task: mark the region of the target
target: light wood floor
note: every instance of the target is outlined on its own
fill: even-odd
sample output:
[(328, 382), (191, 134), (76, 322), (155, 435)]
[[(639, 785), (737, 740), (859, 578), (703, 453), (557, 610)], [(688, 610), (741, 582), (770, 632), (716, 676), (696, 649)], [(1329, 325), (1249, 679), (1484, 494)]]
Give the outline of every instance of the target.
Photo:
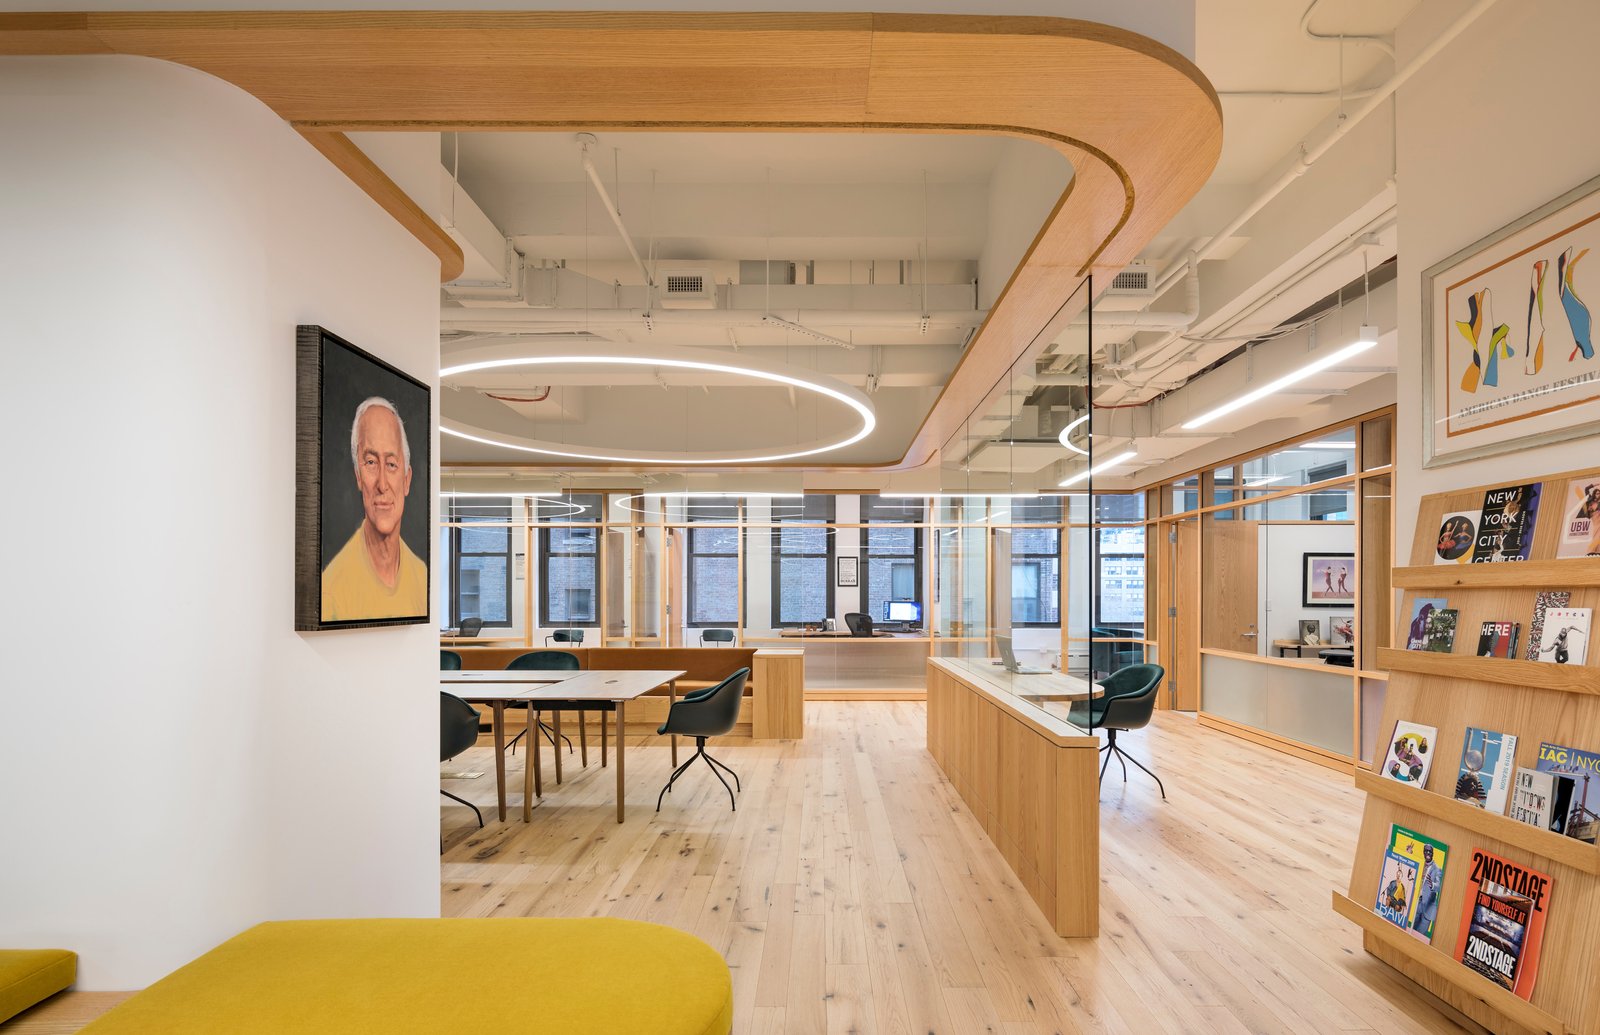
[[(1446, 1010), (1361, 952), (1357, 931), (1330, 912), (1329, 889), (1345, 887), (1361, 803), (1348, 778), (1160, 712), (1153, 728), (1123, 737), (1124, 746), (1163, 775), (1170, 795), (1165, 804), (1142, 773), (1124, 785), (1114, 762), (1103, 791), (1103, 934), (1095, 941), (1057, 939), (925, 752), (923, 704), (912, 702), (810, 702), (805, 741), (713, 748), (745, 781), (737, 814), (710, 772), (698, 764), (656, 815), (653, 801), (670, 767), (664, 746), (629, 747), (629, 819), (615, 824), (612, 772), (592, 764), (547, 793), (531, 827), (514, 820), (479, 832), (467, 808), (443, 808), (442, 912), (447, 916), (610, 915), (666, 923), (697, 934), (722, 952), (732, 969), (738, 1033), (946, 1035), (1078, 1033), (1438, 1033), (1462, 1031)], [(488, 775), (447, 785), (489, 809), (495, 791)], [(493, 771), (486, 748), (446, 767)], [(64, 1026), (17, 1031), (71, 1032)]]

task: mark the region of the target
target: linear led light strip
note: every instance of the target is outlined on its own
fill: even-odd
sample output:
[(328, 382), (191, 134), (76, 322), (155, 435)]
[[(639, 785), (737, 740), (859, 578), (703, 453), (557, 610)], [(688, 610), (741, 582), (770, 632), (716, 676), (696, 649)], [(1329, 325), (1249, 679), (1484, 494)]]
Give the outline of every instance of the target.
[(1137, 454), (1136, 450), (1129, 449), (1060, 482), (1059, 487), (1069, 487), (1135, 458)]
[(1183, 430), (1193, 430), (1269, 396), (1370, 349), (1377, 344), (1376, 328), (1363, 324), (1360, 340), (1317, 359), (1296, 370), (1260, 387), (1244, 394), (1183, 424)]
[(609, 365), (685, 369), (724, 373), (782, 384), (827, 396), (853, 409), (861, 418), (861, 427), (854, 435), (840, 441), (811, 449), (763, 456), (715, 457), (711, 458), (645, 457), (578, 452), (500, 441), (441, 426), (441, 433), (483, 444), (525, 452), (574, 459), (621, 463), (688, 465), (719, 465), (764, 463), (810, 456), (847, 447), (867, 437), (875, 429), (875, 415), (871, 406), (845, 393), (824, 385), (780, 373), (757, 368), (667, 357), (576, 354), (569, 355), (532, 356), (475, 362), (441, 369), (441, 379), (481, 370), (526, 366), (589, 365)]

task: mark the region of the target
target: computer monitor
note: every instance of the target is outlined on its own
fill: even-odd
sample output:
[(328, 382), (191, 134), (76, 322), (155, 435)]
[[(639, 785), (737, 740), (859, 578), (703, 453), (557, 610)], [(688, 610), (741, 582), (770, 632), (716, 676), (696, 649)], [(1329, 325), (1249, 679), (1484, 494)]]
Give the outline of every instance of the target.
[(921, 605), (914, 601), (898, 601), (893, 600), (883, 602), (883, 621), (888, 622), (895, 622), (920, 624), (922, 615)]

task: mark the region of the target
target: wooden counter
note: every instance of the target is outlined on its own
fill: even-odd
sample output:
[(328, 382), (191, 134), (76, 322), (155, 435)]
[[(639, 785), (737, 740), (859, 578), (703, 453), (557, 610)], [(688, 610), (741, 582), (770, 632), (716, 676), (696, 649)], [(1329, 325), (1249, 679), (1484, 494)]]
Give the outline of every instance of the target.
[(1093, 937), (1098, 934), (1099, 882), (1098, 739), (1067, 722), (1058, 709), (1041, 707), (1018, 694), (1051, 701), (1085, 699), (1099, 690), (1087, 681), (1061, 675), (1006, 678), (984, 662), (931, 657), (927, 663), (927, 747), (1058, 934), (1068, 937)]

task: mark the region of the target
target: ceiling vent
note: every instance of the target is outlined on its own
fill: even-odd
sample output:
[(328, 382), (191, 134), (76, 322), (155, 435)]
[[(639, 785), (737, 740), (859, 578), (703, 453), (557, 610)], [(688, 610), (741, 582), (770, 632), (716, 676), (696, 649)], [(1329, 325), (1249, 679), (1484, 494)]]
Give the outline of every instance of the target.
[(1143, 263), (1133, 263), (1115, 276), (1106, 294), (1118, 296), (1152, 297), (1154, 293), (1153, 287), (1156, 275), (1152, 267)]
[(716, 304), (716, 285), (710, 269), (705, 267), (672, 267), (664, 265), (658, 272), (658, 303), (662, 309), (713, 309)]

